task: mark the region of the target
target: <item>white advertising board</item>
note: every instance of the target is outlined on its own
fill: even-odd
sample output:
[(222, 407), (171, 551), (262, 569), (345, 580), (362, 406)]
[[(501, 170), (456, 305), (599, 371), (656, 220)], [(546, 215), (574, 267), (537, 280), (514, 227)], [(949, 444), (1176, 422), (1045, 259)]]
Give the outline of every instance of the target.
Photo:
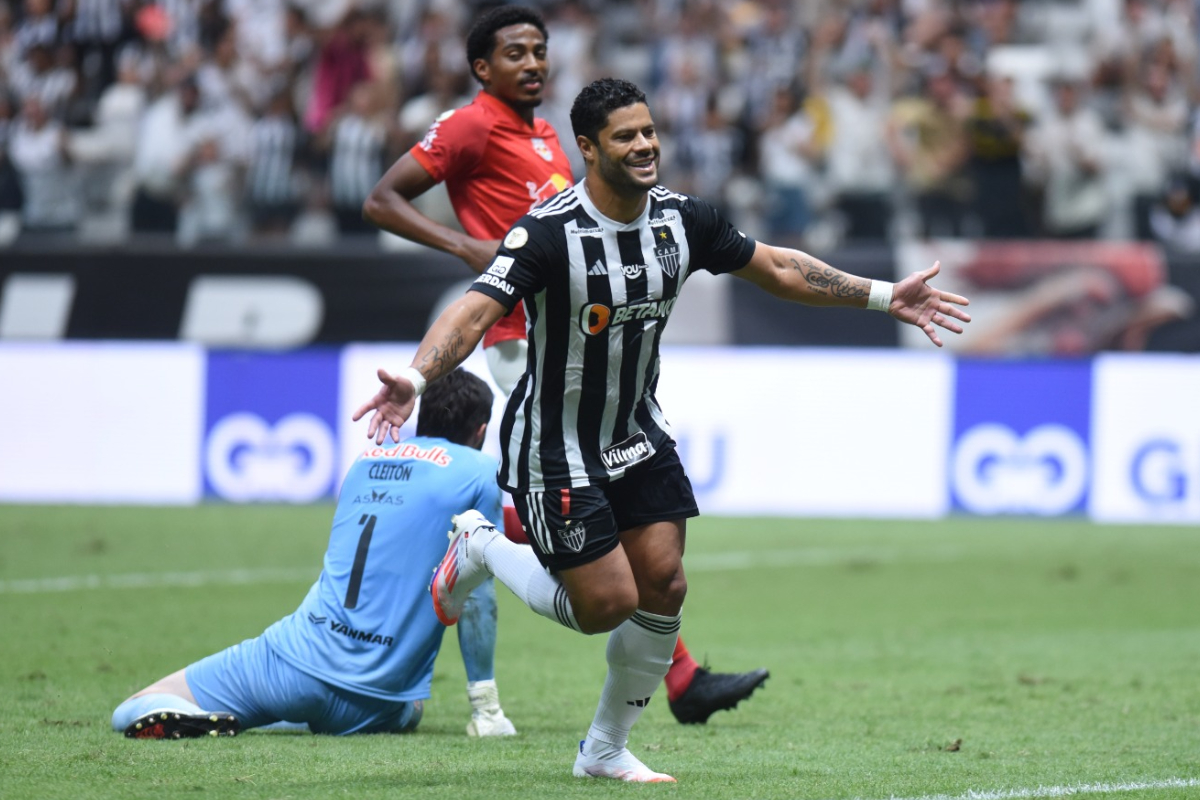
[(188, 504), (198, 502), (202, 493), (199, 446), (203, 419), (205, 358), (202, 348), (178, 344), (68, 343), (34, 344), (5, 343), (0, 352), (0, 502)]
[[(371, 398), (382, 386), (377, 376), (377, 370), (382, 368), (394, 373), (410, 365), (417, 348), (417, 343), (398, 343), (394, 344), (352, 344), (343, 348), (340, 368), (338, 437), (339, 441), (340, 466), (338, 484), (358, 455), (372, 443), (366, 436), (370, 415), (356, 423), (350, 419), (354, 411)], [(506, 399), (492, 380), (481, 348), (477, 348), (464, 363), (464, 368), (487, 381), (495, 394), (492, 419), (483, 451), (498, 459), (500, 454), (497, 434)], [(416, 412), (413, 417), (401, 429), (401, 438), (416, 436)]]
[(1089, 511), (1091, 518), (1105, 522), (1141, 522), (1200, 523), (1200, 358), (1184, 355), (1111, 355), (1097, 356), (1093, 366), (1093, 401), (1092, 428), (1094, 481)]
[(917, 354), (892, 351), (771, 348), (665, 348), (658, 397), (673, 429), (703, 513), (742, 515), (933, 518), (946, 514), (948, 507), (946, 464), (952, 420), (954, 362), (940, 353)]
[[(937, 517), (947, 512), (946, 464), (952, 409), (953, 361), (940, 355), (875, 351), (664, 347), (658, 397), (672, 426), (703, 513), (750, 515), (809, 515), (869, 517)], [(365, 420), (352, 424), (350, 414), (379, 389), (376, 368), (400, 369), (410, 363), (416, 345), (352, 345), (343, 351), (340, 428), (342, 473), (367, 444)], [(499, 455), (496, 432), (503, 407), (498, 396), (486, 452)], [(477, 350), (466, 363), (467, 368), (489, 380), (485, 358)], [(416, 433), (411, 421), (403, 430), (405, 437)]]

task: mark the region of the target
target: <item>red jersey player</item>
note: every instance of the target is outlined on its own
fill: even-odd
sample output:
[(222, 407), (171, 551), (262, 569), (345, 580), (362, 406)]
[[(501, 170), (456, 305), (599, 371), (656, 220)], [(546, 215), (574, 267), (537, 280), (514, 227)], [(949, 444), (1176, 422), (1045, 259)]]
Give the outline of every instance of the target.
[[(472, 74), (483, 87), (470, 105), (442, 114), (420, 142), (399, 159), (381, 179), (364, 204), (363, 214), (379, 228), (459, 257), (475, 271), (482, 273), (496, 253), (500, 239), (530, 208), (572, 184), (570, 164), (551, 125), (533, 114), (541, 100), (548, 70), (546, 29), (538, 12), (518, 6), (501, 6), (480, 16), (467, 36), (467, 58)], [(716, 711), (733, 708), (767, 680), (767, 669), (731, 674), (711, 672), (697, 664), (679, 638), (666, 680), (669, 704), (679, 722), (703, 723)], [(496, 384), (508, 394), (526, 369), (525, 313), (519, 303), (512, 313), (493, 326), (484, 337), (485, 353)], [(423, 215), (410, 201), (444, 181), (455, 213), (465, 233), (455, 231)], [(510, 538), (522, 540), (521, 527), (514, 508), (505, 508), (505, 528)]]

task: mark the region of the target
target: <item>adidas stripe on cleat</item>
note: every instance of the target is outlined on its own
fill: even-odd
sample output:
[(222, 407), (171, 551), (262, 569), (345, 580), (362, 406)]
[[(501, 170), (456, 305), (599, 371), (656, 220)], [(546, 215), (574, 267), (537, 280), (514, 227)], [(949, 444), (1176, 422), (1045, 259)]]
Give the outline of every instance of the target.
[(179, 739), (227, 736), (235, 736), (241, 731), (240, 723), (235, 716), (222, 712), (191, 714), (170, 709), (159, 709), (140, 716), (125, 729), (124, 734), (127, 738), (142, 739)]
[(447, 626), (456, 625), (469, 594), (490, 576), (483, 559), (483, 550), (495, 537), (504, 535), (498, 532), (495, 526), (476, 510), (469, 510), (452, 518), (453, 529), (451, 533), (453, 537), (445, 556), (435, 571), (430, 586), (435, 613), (440, 621)]

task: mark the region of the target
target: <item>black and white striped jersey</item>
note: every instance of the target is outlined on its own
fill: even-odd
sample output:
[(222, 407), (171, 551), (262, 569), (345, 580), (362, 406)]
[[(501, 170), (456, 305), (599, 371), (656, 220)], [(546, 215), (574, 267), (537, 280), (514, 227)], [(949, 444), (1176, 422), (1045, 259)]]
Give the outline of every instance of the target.
[(297, 199), (296, 184), (293, 168), (295, 155), (298, 148), (298, 126), (288, 115), (269, 115), (261, 118), (255, 122), (250, 131), (250, 156), (245, 184), (248, 197), (256, 204), (264, 206), (282, 206), (293, 202)]
[(650, 191), (645, 211), (631, 223), (619, 223), (603, 216), (587, 196), (586, 180), (536, 207), (510, 230), (491, 265), (470, 287), (510, 307), (525, 299), (529, 345), (526, 372), (510, 396), (499, 431), (503, 449), (498, 482), (509, 491), (535, 491), (601, 484), (621, 477), (627, 468), (672, 445), (670, 428), (654, 395), (659, 373), (659, 344), (667, 321), (687, 276), (698, 269), (721, 274), (747, 265), (756, 246), (702, 200), (657, 187)]
[(336, 208), (359, 208), (372, 190), (382, 173), (383, 165), (383, 151), (386, 144), (386, 132), (380, 123), (353, 114), (341, 118), (336, 124), (330, 156), (329, 176), (332, 202)]

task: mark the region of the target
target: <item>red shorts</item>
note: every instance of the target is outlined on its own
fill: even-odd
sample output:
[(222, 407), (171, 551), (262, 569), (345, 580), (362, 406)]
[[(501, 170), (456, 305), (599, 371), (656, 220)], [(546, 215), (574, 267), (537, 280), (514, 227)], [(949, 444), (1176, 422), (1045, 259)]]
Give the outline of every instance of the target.
[(489, 347), (499, 342), (526, 338), (526, 318), (523, 303), (519, 302), (508, 315), (504, 316), (489, 328), (485, 333), (483, 340), (484, 348)]

